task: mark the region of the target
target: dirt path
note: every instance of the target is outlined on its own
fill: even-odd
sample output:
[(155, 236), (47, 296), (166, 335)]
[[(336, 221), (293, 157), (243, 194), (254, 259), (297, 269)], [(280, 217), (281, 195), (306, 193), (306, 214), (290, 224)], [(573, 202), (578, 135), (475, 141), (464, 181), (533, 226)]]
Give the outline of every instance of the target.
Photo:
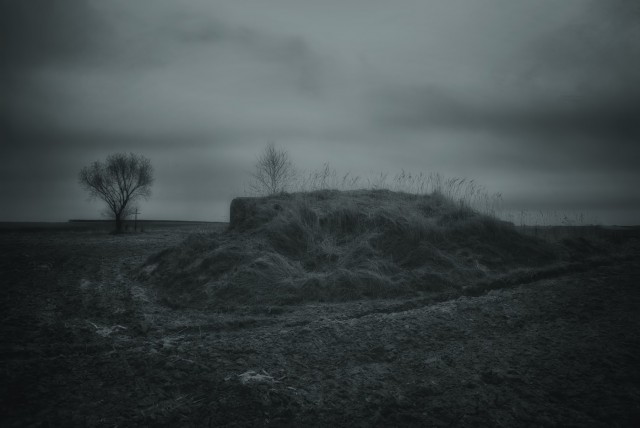
[(152, 293), (129, 279), (128, 272), (150, 254), (181, 240), (186, 230), (171, 231), (124, 239), (99, 236), (89, 238), (58, 234), (4, 235), (2, 242), (2, 284), (4, 289), (0, 383), (3, 426), (126, 426), (488, 426), (639, 426), (640, 418), (640, 256), (615, 265), (487, 293), (404, 310), (400, 301), (375, 301), (268, 308), (222, 313), (170, 309), (155, 302)]

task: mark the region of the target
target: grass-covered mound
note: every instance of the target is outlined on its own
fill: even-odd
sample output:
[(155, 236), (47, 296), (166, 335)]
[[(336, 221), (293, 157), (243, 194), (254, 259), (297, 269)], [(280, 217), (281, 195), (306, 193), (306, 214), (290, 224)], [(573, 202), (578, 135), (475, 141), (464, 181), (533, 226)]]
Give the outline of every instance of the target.
[(414, 295), (424, 292), (443, 292), (502, 275), (511, 270), (543, 266), (557, 257), (546, 242), (520, 234), (511, 224), (482, 214), (452, 201), (439, 194), (417, 195), (380, 190), (332, 191), (327, 190), (256, 198), (237, 198), (232, 202), (230, 225), (226, 232), (216, 235), (194, 235), (178, 246), (164, 251), (150, 258), (141, 269), (141, 278), (154, 285), (167, 302), (178, 305), (201, 304), (218, 307), (258, 304), (285, 304), (306, 301), (329, 301)]

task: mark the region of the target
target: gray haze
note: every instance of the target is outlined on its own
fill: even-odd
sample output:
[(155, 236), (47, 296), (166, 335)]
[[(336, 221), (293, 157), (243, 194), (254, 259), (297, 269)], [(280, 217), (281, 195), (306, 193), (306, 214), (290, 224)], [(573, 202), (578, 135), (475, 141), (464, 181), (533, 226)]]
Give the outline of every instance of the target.
[(101, 208), (99, 202), (89, 202), (77, 182), (78, 169), (115, 151), (132, 151), (150, 157), (157, 173), (153, 198), (141, 206), (144, 218), (226, 221), (230, 198), (240, 194), (253, 162), (269, 140), (288, 150), (299, 169), (313, 169), (327, 162), (340, 171), (363, 175), (373, 172), (423, 171), (474, 178), (502, 196), (510, 209), (581, 211), (605, 223), (640, 224), (640, 72), (640, 3), (636, 0), (437, 0), (328, 0), (318, 1), (282, 0), (176, 1), (4, 0), (0, 1), (0, 199), (0, 220), (56, 221), (71, 218), (98, 218)]

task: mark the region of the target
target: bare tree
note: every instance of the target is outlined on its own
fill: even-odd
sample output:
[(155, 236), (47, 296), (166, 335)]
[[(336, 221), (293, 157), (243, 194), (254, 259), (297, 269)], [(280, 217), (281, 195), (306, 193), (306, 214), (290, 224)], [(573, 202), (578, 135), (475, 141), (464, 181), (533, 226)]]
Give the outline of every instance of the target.
[(287, 152), (283, 150), (278, 150), (273, 142), (269, 142), (263, 153), (258, 159), (255, 166), (255, 171), (252, 175), (253, 179), (250, 185), (252, 189), (259, 194), (273, 195), (285, 191), (289, 186), (295, 175), (295, 170)]
[(132, 213), (134, 208), (131, 203), (141, 198), (147, 199), (151, 193), (151, 186), (153, 182), (153, 170), (150, 160), (141, 155), (121, 153), (108, 155), (106, 162), (95, 161), (89, 166), (82, 169), (79, 174), (79, 182), (90, 194), (92, 198), (102, 199), (106, 204), (109, 212), (115, 220), (116, 231), (121, 233), (123, 220)]

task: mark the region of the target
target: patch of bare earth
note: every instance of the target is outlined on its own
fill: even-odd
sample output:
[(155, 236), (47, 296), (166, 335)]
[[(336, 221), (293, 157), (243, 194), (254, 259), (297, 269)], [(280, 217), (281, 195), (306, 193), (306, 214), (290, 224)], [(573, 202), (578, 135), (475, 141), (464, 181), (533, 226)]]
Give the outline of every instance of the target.
[(151, 289), (131, 279), (131, 274), (148, 256), (181, 241), (189, 230), (185, 227), (114, 238), (104, 234), (5, 232), (0, 237), (1, 282), (3, 290), (0, 360), (0, 408), (1, 426), (552, 426), (639, 426), (640, 416), (640, 255), (630, 246), (625, 259), (576, 273), (564, 272), (555, 277), (440, 302), (405, 299), (237, 308), (228, 312), (170, 308), (158, 302)]

